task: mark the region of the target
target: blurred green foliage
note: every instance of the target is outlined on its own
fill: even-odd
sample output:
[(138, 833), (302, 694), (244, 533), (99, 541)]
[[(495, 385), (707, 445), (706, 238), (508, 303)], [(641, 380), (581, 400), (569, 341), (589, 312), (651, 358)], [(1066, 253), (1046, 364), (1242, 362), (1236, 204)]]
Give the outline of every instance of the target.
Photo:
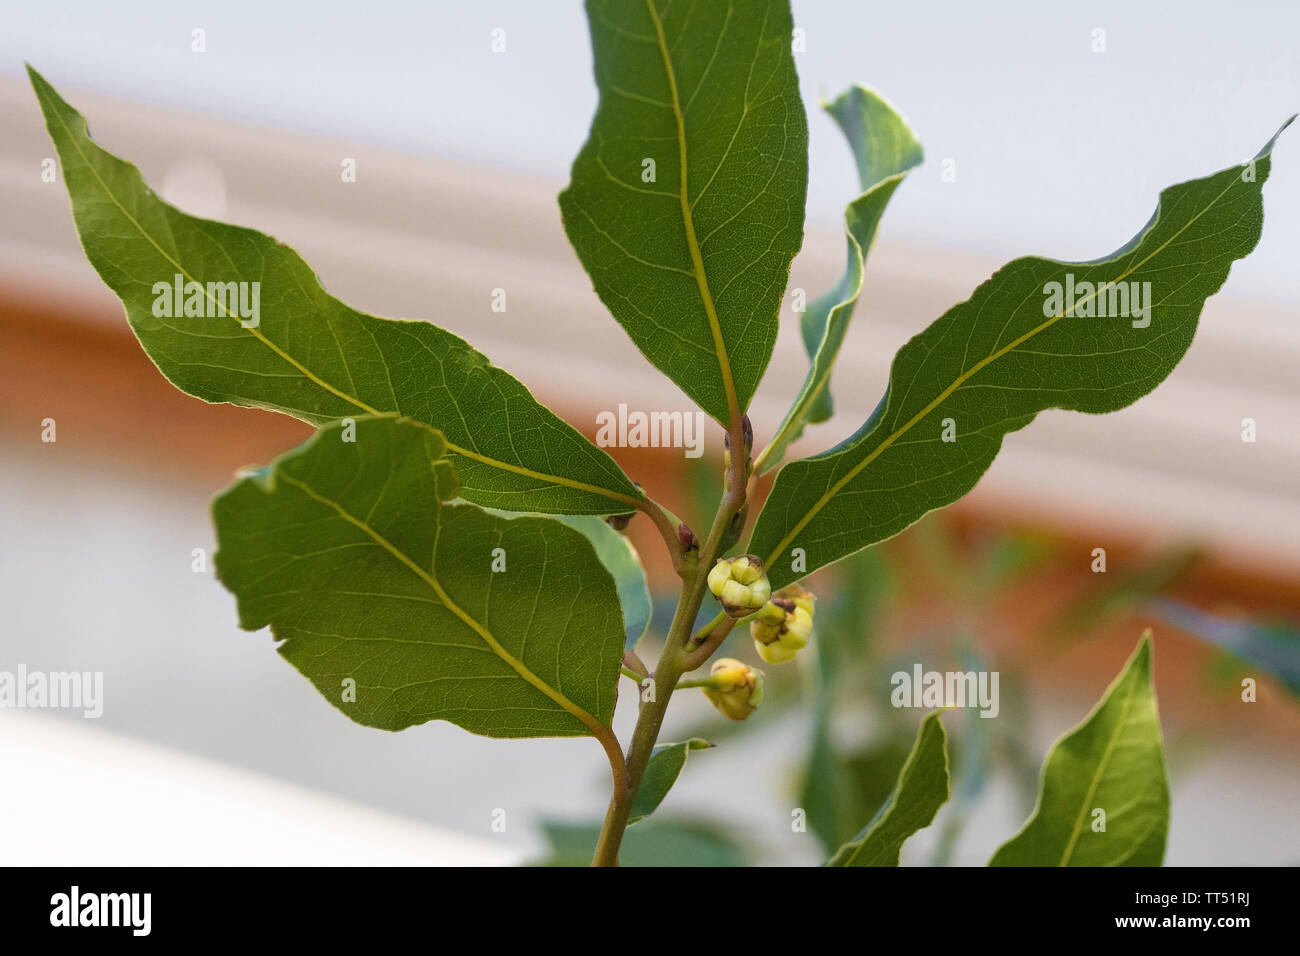
[[(936, 513), (896, 537), (857, 554), (814, 576), (808, 585), (818, 596), (815, 633), (806, 658), (793, 665), (767, 667), (766, 702), (742, 724), (712, 714), (681, 733), (718, 743), (798, 718), (809, 728), (804, 751), (788, 756), (790, 792), (780, 795), (805, 811), (808, 828), (828, 856), (860, 830), (889, 796), (924, 713), (891, 706), (889, 675), (923, 661), (925, 669), (1000, 672), (1000, 719), (981, 719), (973, 708), (946, 715), (952, 766), (952, 798), (937, 817), (932, 866), (957, 862), (958, 847), (968, 821), (996, 774), (1012, 784), (1018, 817), (1032, 812), (1042, 755), (1029, 742), (1034, 716), (1029, 710), (1026, 676), (1014, 661), (990, 658), (991, 638), (1016, 625), (1003, 617), (1009, 594), (1080, 560), (1073, 544), (1048, 533), (1005, 528), (956, 531), (953, 520)], [(1042, 639), (1047, 648), (1074, 647), (1129, 614), (1155, 618), (1197, 636), (1222, 650), (1206, 674), (1207, 685), (1236, 683), (1244, 667), (1260, 668), (1300, 695), (1300, 627), (1269, 615), (1223, 617), (1170, 597), (1204, 556), (1196, 547), (1176, 546), (1112, 565), (1105, 574), (1088, 575), (1085, 588), (1046, 615), (1045, 633), (1017, 635)], [(629, 830), (624, 859), (628, 865), (738, 865), (758, 848), (707, 821), (674, 819), (670, 811)], [(597, 824), (545, 824), (553, 852), (549, 865), (586, 865), (598, 832)], [(1208, 752), (1214, 743), (1193, 730), (1185, 740), (1169, 740), (1170, 753), (1185, 767)], [(748, 629), (738, 627), (719, 653), (753, 660)], [(656, 600), (655, 625), (661, 634), (673, 612), (670, 600)], [(705, 513), (717, 488), (701, 480), (697, 513)], [(712, 617), (716, 608), (705, 604), (699, 623)], [(918, 605), (925, 610), (922, 624), (915, 622)]]

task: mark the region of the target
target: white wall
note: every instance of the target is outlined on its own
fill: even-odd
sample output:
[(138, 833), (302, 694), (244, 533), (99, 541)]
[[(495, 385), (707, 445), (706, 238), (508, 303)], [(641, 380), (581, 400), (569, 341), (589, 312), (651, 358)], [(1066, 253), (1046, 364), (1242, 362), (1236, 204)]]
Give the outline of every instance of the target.
[[(794, 0), (796, 24), (807, 33), (807, 50), (797, 61), (807, 104), (857, 81), (877, 88), (910, 118), (927, 150), (927, 163), (895, 198), (885, 228), (894, 234), (1014, 255), (1091, 259), (1110, 253), (1146, 223), (1161, 188), (1248, 159), (1300, 105), (1300, 4), (1278, 0), (1174, 0), (1053, 3), (1036, 0), (910, 0), (906, 3)], [(473, 3), (322, 0), (195, 2), (173, 0), (5, 2), (0, 37), (0, 72), (17, 74), (27, 59), (60, 88), (78, 86), (226, 117), (522, 169), (562, 181), (588, 127), (596, 99), (585, 18), (578, 0), (477, 0)], [(1300, 188), (1300, 130), (1293, 130), (1277, 149), (1264, 243), (1232, 272), (1237, 292), (1300, 303), (1294, 276), (1300, 241)], [(830, 121), (817, 115), (811, 122), (811, 219), (834, 225), (855, 184), (847, 153)], [(940, 161), (957, 159), (957, 183), (940, 182)], [(506, 54), (490, 52), (490, 32), (506, 29)], [(192, 29), (206, 30), (207, 53), (191, 53)], [(1094, 28), (1106, 30), (1106, 53), (1091, 53)]]

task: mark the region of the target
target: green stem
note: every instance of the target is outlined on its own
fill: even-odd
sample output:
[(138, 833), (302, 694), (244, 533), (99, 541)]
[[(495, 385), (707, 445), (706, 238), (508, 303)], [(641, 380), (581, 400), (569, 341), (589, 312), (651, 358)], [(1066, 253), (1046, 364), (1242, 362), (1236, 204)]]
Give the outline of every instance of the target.
[(712, 634), (715, 629), (727, 620), (727, 616), (724, 612), (720, 611), (713, 619), (697, 631), (691, 640), (691, 646), (698, 646), (702, 643)]
[(737, 623), (735, 619), (725, 617), (722, 623), (712, 628), (705, 639), (701, 642), (692, 639), (688, 646), (688, 651), (684, 665), (684, 672), (690, 672), (703, 665), (716, 651)]
[(719, 682), (714, 678), (701, 678), (703, 679), (683, 680), (679, 680), (676, 686), (677, 690), (693, 688), (716, 688)]
[[(643, 702), (626, 758), (623, 779), (617, 782), (604, 820), (593, 860), (593, 866), (617, 866), (618, 853), (640, 782), (653, 751), (672, 695), (689, 659), (699, 654), (688, 654), (688, 645), (707, 587), (707, 577), (732, 518), (745, 504), (747, 487), (745, 480), (734, 480), (721, 501), (707, 540), (701, 545), (698, 562), (683, 578), (684, 585), (660, 660), (654, 669), (654, 693), (651, 699)], [(740, 455), (744, 454), (743, 416), (735, 414), (729, 430), (731, 446)]]
[(686, 581), (690, 568), (685, 562), (686, 554), (677, 536), (677, 526), (681, 521), (647, 495), (638, 507), (652, 522), (663, 539), (671, 558), (675, 572)]
[(625, 673), (629, 671), (641, 678), (649, 677), (649, 671), (634, 650), (628, 650), (624, 653), (622, 665)]
[(616, 866), (622, 838), (627, 826), (635, 794), (658, 737), (668, 704), (680, 674), (680, 644), (689, 632), (702, 597), (693, 587), (684, 592), (679, 602), (663, 655), (655, 668), (654, 693), (651, 700), (643, 702), (626, 759), (623, 786), (614, 790), (593, 858), (593, 866)]

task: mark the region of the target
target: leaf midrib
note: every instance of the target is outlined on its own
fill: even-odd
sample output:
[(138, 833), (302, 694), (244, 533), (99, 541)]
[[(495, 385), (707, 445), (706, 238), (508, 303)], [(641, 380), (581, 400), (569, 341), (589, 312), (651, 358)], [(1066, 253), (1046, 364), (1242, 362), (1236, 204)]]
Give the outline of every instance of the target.
[[(1050, 318), (985, 358), (960, 375), (934, 399), (902, 426), (890, 434), (860, 462), (829, 488), (779, 542), (765, 560), (765, 565), (771, 565), (836, 494), (891, 445), (932, 412), (975, 374), (1061, 320), (1070, 316), (1073, 309), (1091, 300), (1102, 290), (1096, 289), (1061, 313)], [(1116, 279), (1110, 281), (1105, 285), (1121, 283), (1144, 266), (1217, 204), (1235, 183), (1235, 178), (1221, 192), (1167, 239), (1141, 261), (1123, 271)], [(1153, 222), (1150, 229), (1154, 229), (1157, 223)]]
[(599, 739), (612, 733), (592, 715), (534, 673), (521, 661), (504, 648), (487, 627), (457, 605), (444, 590), (436, 578), (389, 541), (367, 522), (357, 518), (335, 501), (318, 493), (307, 484), (277, 469), (276, 480), (284, 481), (317, 502), (331, 509), (347, 522), (360, 530), (400, 561), (432, 589), (441, 604), (475, 632), (503, 662), (509, 666), (523, 679), (581, 722)]
[(730, 422), (735, 423), (740, 420), (740, 408), (731, 367), (714, 299), (711, 293), (693, 220), (693, 214), (688, 192), (687, 142), (684, 113), (681, 106), (675, 71), (659, 14), (653, 0), (645, 0), (648, 12), (654, 26), (657, 45), (661, 54), (670, 94), (670, 105), (675, 120), (679, 148), (680, 178), (679, 198), (685, 235), (699, 292), (709, 325), (727, 403)]
[[(59, 110), (54, 108), (47, 112), (57, 119), (65, 134), (67, 140), (108, 198), (149, 244), (188, 281), (201, 285), (205, 296), (219, 313), (233, 318), (189, 272), (167, 252), (129, 211), (104, 180), (80, 146), (75, 135), (64, 120)], [(446, 440), (449, 451), (467, 458), (523, 476), (545, 481), (600, 495), (637, 507), (641, 505), (641, 500), (632, 496), (573, 479), (541, 472), (478, 453)], [(240, 321), (239, 326), (252, 333), (254, 337), (316, 385), (371, 415), (401, 414), (400, 409), (384, 412), (370, 406), (355, 396), (338, 389), (303, 365), (256, 329), (245, 327)], [(43, 101), (47, 100), (44, 90), (39, 92)]]
[(1081, 805), (1069, 839), (1064, 849), (1058, 867), (1068, 866), (1078, 840), (1083, 831), (1084, 822), (1102, 778), (1117, 746), (1137, 691), (1135, 689), (1124, 698), (1119, 718), (1116, 723), (1114, 732), (1111, 736), (1099, 761)]

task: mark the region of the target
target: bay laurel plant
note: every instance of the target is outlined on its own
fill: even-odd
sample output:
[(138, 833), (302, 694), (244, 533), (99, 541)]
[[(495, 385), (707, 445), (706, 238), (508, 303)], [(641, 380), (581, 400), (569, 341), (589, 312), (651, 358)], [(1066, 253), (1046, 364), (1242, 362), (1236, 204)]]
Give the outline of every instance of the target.
[[(863, 287), (865, 258), (891, 196), (922, 159), (921, 145), (898, 113), (876, 93), (854, 86), (825, 106), (855, 157), (861, 190), (844, 210), (845, 272), (798, 318), (809, 370), (783, 421), (752, 423), (746, 413), (772, 358), (791, 262), (803, 242), (808, 132), (792, 55), (792, 16), (786, 0), (588, 0), (599, 106), (559, 202), (565, 230), (600, 299), (646, 358), (718, 424), (720, 503), (709, 525), (690, 529), (603, 451), (465, 341), (432, 323), (374, 317), (331, 297), (295, 250), (255, 230), (189, 216), (161, 200), (132, 165), (95, 144), (81, 115), (29, 67), (87, 258), (120, 299), (140, 344), (168, 381), (195, 398), (283, 412), (317, 426), (311, 440), (239, 480), (214, 501), (218, 577), (235, 595), (242, 628), (270, 627), (281, 655), (352, 721), (392, 732), (437, 719), (492, 738), (591, 736), (609, 758), (612, 792), (593, 862), (615, 865), (625, 830), (657, 809), (702, 739), (663, 744), (659, 731), (677, 690), (693, 686), (735, 721), (764, 706), (763, 668), (788, 667), (817, 642), (812, 573), (889, 537), (970, 491), (1010, 435), (1050, 408), (1102, 414), (1129, 406), (1165, 380), (1190, 346), (1203, 305), (1260, 238), (1272, 139), (1247, 163), (1165, 189), (1149, 222), (1113, 253), (1085, 263), (1026, 257), (1008, 263), (899, 350), (877, 407), (840, 409), (863, 425), (833, 449), (785, 461), (795, 438), (832, 415), (832, 370)], [(1170, 805), (1151, 678), (1151, 641), (1145, 638), (1094, 712), (1050, 752), (1034, 816), (993, 856), (993, 864), (1156, 864), (1162, 860)], [(949, 793), (946, 733), (937, 710), (921, 723), (914, 747), (885, 806), (830, 861), (834, 866), (897, 865), (902, 842), (933, 819)], [(641, 563), (620, 531), (631, 517), (654, 525), (680, 581), (676, 610), (657, 661), (637, 653), (651, 614)], [(611, 724), (621, 683), (640, 708), (630, 740), (618, 740)], [(760, 511), (754, 490), (776, 472)], [(739, 626), (729, 658), (714, 653)]]

